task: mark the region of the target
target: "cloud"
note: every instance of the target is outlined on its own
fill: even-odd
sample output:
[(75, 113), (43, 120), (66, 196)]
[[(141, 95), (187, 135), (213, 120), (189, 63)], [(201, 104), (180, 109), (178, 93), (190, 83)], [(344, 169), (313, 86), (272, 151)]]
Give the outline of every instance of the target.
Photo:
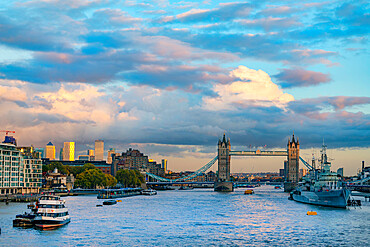
[(0, 100), (13, 101), (25, 101), (27, 98), (27, 96), (25, 92), (20, 89), (16, 87), (2, 86), (0, 84)]
[[(339, 96), (334, 96), (330, 97), (326, 96), (324, 97), (310, 98), (298, 100), (289, 103), (289, 108), (295, 112), (304, 114), (308, 113), (312, 113), (311, 115), (321, 112), (328, 112), (330, 113), (334, 111), (340, 111), (346, 108), (359, 105), (366, 105), (370, 104), (370, 97), (361, 97)], [(328, 115), (328, 113), (325, 114)]]
[(160, 18), (157, 22), (162, 22), (167, 23), (176, 21), (184, 23), (201, 22), (209, 22), (226, 21), (231, 20), (237, 18), (244, 17), (248, 16), (252, 8), (252, 5), (248, 3), (229, 3), (227, 4), (220, 4), (220, 7), (212, 9), (192, 9), (186, 12), (179, 14), (175, 16), (168, 16)]
[(304, 87), (313, 86), (318, 85), (323, 83), (327, 83), (331, 81), (330, 75), (319, 72), (311, 71), (300, 68), (294, 68), (292, 69), (282, 69), (282, 72), (281, 72), (273, 77), (277, 78), (280, 82), (280, 84), (283, 88)]
[(210, 110), (232, 110), (237, 107), (260, 106), (274, 106), (282, 108), (289, 102), (294, 100), (293, 96), (282, 91), (277, 85), (272, 82), (270, 76), (265, 72), (261, 70), (256, 70), (250, 69), (244, 66), (239, 66), (238, 68), (230, 72), (230, 76), (238, 80), (228, 84), (216, 84), (214, 87), (214, 91), (220, 96), (216, 97), (203, 97), (204, 104), (204, 108)]
[(299, 10), (293, 7), (287, 6), (267, 6), (267, 8), (263, 9), (259, 14), (266, 16), (276, 16), (285, 15), (297, 12)]
[(285, 29), (293, 27), (295, 28), (302, 25), (296, 18), (288, 18), (272, 17), (268, 17), (266, 18), (259, 19), (245, 20), (246, 19), (240, 20), (235, 20), (235, 22), (242, 25), (243, 26), (255, 28), (262, 28), (266, 30), (267, 31), (274, 30), (278, 29), (279, 30)]
[(137, 26), (143, 21), (143, 20), (144, 19), (131, 16), (126, 12), (123, 11), (119, 9), (103, 8), (104, 9), (99, 9), (94, 12), (91, 18), (87, 19), (86, 22), (88, 25), (95, 29), (98, 28), (112, 30), (110, 29), (117, 28)]

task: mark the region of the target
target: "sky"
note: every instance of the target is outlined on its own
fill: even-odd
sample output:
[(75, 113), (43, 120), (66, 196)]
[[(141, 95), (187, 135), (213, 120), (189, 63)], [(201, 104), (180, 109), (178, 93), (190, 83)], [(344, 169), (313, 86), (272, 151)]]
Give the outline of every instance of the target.
[[(176, 171), (197, 169), (205, 164), (217, 154), (217, 140), (225, 133), (231, 140), (232, 150), (262, 149), (267, 150), (285, 150), (288, 139), (294, 133), (300, 140), (302, 156), (307, 160), (317, 154), (324, 139), (333, 158), (333, 168), (344, 167), (344, 175), (355, 175), (363, 160), (370, 164), (370, 59), (369, 55), (370, 7), (368, 1), (263, 1), (185, 1), (49, 0), (9, 1), (0, 4), (0, 125), (2, 130), (14, 130), (19, 144), (43, 147), (50, 141), (59, 149), (64, 141), (75, 141), (78, 155), (94, 147), (94, 139), (104, 139), (105, 149), (114, 148), (120, 153), (131, 147), (136, 148), (158, 161), (167, 157), (169, 169)], [(283, 158), (233, 158), (231, 172), (276, 171), (283, 166)]]

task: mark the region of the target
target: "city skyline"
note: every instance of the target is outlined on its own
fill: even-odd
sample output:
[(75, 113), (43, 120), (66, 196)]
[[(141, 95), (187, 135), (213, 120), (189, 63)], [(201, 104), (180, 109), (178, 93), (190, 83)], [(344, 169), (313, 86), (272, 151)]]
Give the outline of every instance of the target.
[[(119, 153), (131, 147), (148, 154), (155, 160), (167, 159), (170, 170), (193, 170), (204, 165), (217, 153), (217, 141), (225, 132), (231, 139), (232, 149), (248, 150), (252, 148), (285, 149), (287, 141), (293, 132), (300, 138), (302, 156), (309, 161), (313, 148), (319, 150), (324, 139), (334, 160), (333, 167), (344, 167), (344, 175), (354, 175), (363, 161), (370, 164), (370, 89), (368, 85), (369, 75), (369, 4), (365, 1), (300, 1), (273, 1), (241, 2), (225, 1), (205, 2), (189, 1), (185, 3), (173, 1), (135, 2), (33, 0), (2, 3), (0, 10), (0, 97), (1, 130), (14, 130), (20, 146), (45, 147), (50, 140), (58, 150), (68, 141), (76, 142), (76, 156), (94, 148), (94, 140), (103, 139), (106, 149), (115, 148)], [(247, 171), (253, 168), (255, 172), (282, 168), (284, 162), (276, 158), (247, 159), (233, 158), (231, 172)]]

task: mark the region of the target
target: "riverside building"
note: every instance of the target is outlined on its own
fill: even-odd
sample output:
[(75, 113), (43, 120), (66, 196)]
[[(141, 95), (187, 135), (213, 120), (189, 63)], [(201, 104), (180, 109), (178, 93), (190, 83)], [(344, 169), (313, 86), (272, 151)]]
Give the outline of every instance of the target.
[(35, 157), (35, 153), (32, 146), (27, 148), (23, 147), (17, 147), (14, 144), (5, 142), (6, 143), (0, 143), (0, 195), (21, 194), (38, 193), (40, 188), (41, 188), (42, 164), (41, 158)]

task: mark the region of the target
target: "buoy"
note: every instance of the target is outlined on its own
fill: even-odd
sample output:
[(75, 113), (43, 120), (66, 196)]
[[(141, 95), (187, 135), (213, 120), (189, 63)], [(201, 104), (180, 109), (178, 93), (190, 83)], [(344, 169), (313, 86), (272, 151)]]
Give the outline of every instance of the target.
[(243, 193), (246, 194), (254, 194), (254, 191), (252, 190), (247, 190)]
[(307, 215), (317, 215), (317, 212), (315, 211), (307, 211)]
[(117, 200), (117, 202), (122, 202), (122, 200)]

